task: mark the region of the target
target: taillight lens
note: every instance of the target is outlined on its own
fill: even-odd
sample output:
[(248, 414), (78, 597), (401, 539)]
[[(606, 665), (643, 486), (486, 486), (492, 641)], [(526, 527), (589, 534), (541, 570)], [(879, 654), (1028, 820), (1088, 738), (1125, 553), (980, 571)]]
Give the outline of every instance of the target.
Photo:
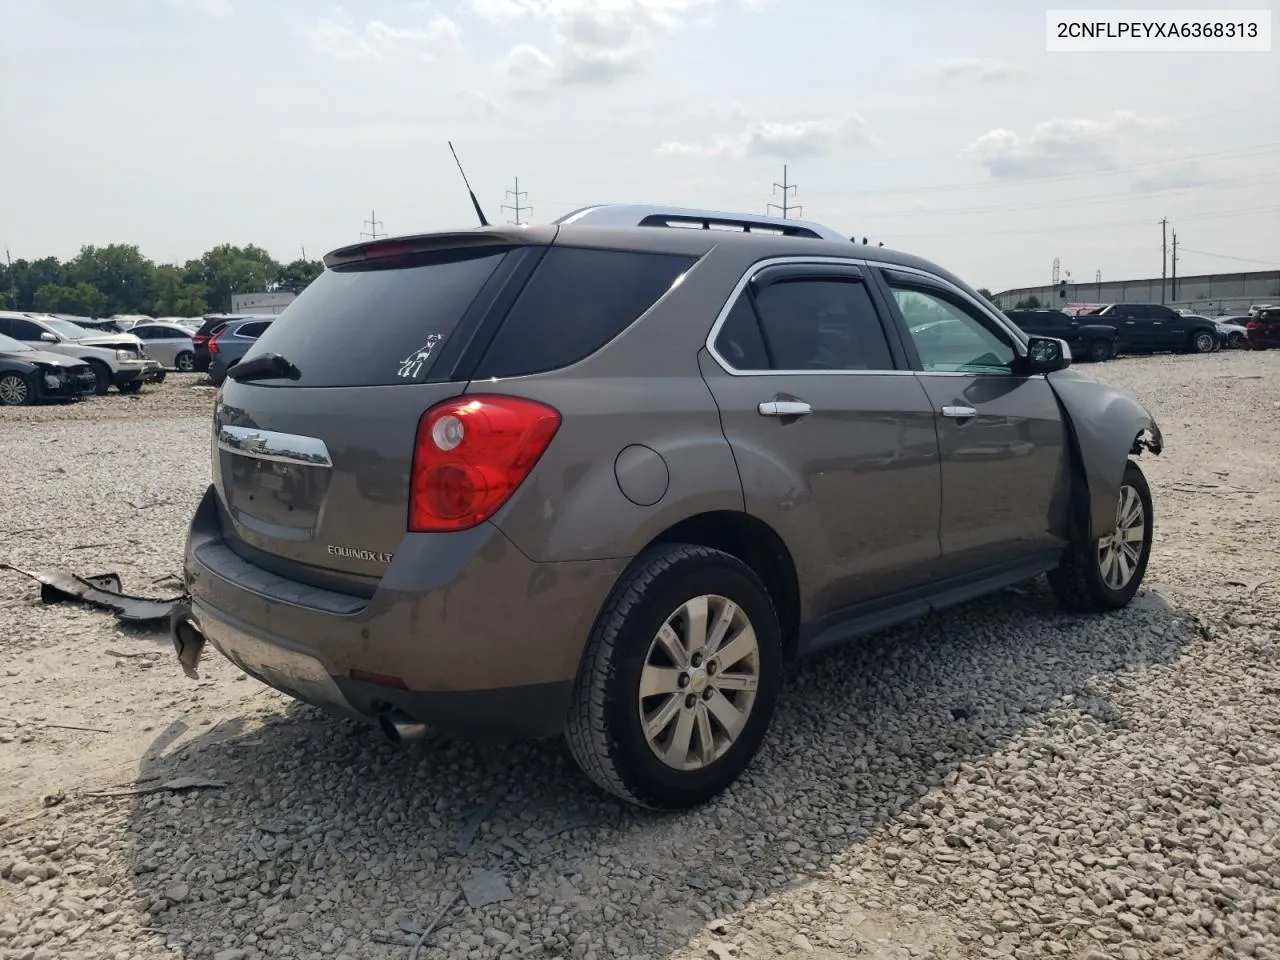
[(217, 343), (218, 337), (222, 334), (220, 332), (211, 336), (208, 341), (207, 346), (208, 351), (212, 354), (217, 354), (219, 350)]
[(408, 528), (412, 532), (442, 532), (464, 530), (483, 522), (493, 515), (524, 480), (545, 451), (557, 431), (562, 418), (552, 407), (524, 398), (496, 395), (459, 397), (441, 403), (425, 412), (419, 420), (412, 465)]
[(1254, 330), (1259, 329), (1260, 325), (1257, 321), (1251, 320), (1247, 323), (1246, 328), (1248, 330)]

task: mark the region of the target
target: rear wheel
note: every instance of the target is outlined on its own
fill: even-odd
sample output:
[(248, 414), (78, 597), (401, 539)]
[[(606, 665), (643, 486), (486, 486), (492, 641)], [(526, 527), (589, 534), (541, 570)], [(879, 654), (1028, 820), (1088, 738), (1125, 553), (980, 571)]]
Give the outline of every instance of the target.
[(1114, 527), (1097, 539), (1087, 540), (1087, 533), (1079, 533), (1067, 549), (1060, 566), (1049, 574), (1049, 581), (1059, 602), (1070, 611), (1098, 613), (1120, 609), (1129, 603), (1141, 585), (1150, 555), (1153, 532), (1153, 509), (1149, 485), (1137, 464), (1130, 461), (1126, 466), (1116, 507)]
[(576, 685), (565, 736), (575, 761), (595, 783), (616, 796), (644, 806), (670, 809), (690, 807), (708, 801), (735, 780), (754, 757), (767, 731), (780, 685), (782, 654), (777, 618), (767, 590), (753, 571), (730, 554), (695, 545), (663, 545), (641, 555), (613, 590), (594, 626)]
[(22, 406), (34, 403), (36, 393), (34, 385), (24, 376), (15, 372), (11, 372), (0, 375), (0, 405)]
[(1207, 331), (1202, 330), (1194, 333), (1191, 342), (1192, 350), (1196, 352), (1204, 354), (1213, 352), (1217, 343), (1217, 339), (1214, 335)]
[(1112, 356), (1112, 345), (1107, 341), (1103, 339), (1094, 339), (1088, 344), (1087, 351), (1088, 358), (1093, 362), (1103, 362), (1109, 360)]
[(1248, 346), (1246, 337), (1242, 334), (1238, 333), (1231, 333), (1228, 337), (1227, 344), (1228, 348), (1235, 349), (1242, 349)]
[(110, 387), (112, 380), (110, 368), (100, 360), (90, 359), (86, 361), (93, 370), (95, 377), (95, 385), (93, 393), (99, 396), (106, 395)]
[(183, 351), (178, 354), (175, 359), (175, 368), (180, 372), (188, 373), (194, 371), (195, 367), (195, 357), (193, 353), (189, 351)]

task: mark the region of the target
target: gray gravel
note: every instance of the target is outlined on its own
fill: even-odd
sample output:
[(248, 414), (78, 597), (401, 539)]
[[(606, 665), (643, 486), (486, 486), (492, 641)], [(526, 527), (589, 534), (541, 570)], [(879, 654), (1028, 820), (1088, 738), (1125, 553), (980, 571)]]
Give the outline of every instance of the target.
[[(10, 629), (0, 644), (0, 713), (25, 725), (0, 724), (0, 958), (318, 958), (501, 957), (865, 957), (1280, 958), (1280, 499), (1274, 494), (1280, 353), (1112, 361), (1089, 372), (1128, 388), (1153, 407), (1166, 433), (1166, 455), (1143, 460), (1156, 493), (1157, 539), (1146, 590), (1128, 610), (1102, 619), (1061, 615), (1040, 584), (1008, 592), (807, 662), (793, 673), (766, 749), (742, 781), (705, 810), (657, 818), (606, 799), (584, 784), (557, 744), (481, 745), (439, 740), (395, 750), (370, 731), (289, 702), (214, 660), (199, 685), (183, 679), (163, 638), (123, 630), (102, 614), (37, 604), (31, 584), (0, 574), (0, 609)], [(20, 564), (118, 570), (135, 587), (177, 569), (186, 518), (207, 478), (208, 396), (172, 379), (130, 419), (115, 396), (57, 414), (0, 416), (0, 483), (30, 492), (0, 500), (0, 557)], [(126, 796), (90, 796), (179, 776), (210, 778), (227, 786)], [(100, 726), (107, 734), (54, 730), (42, 721)]]

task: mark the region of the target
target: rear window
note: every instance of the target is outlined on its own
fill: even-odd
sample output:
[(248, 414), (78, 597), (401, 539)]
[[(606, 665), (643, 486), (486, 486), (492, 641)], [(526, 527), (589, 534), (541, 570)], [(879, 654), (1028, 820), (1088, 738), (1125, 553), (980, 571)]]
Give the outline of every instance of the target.
[(686, 256), (553, 246), (545, 255), (492, 342), (476, 374), (478, 378), (519, 376), (562, 368), (586, 358), (622, 332), (652, 306), (697, 259)]
[(423, 383), (460, 320), (508, 251), (460, 251), (354, 264), (325, 270), (276, 319), (248, 352), (245, 361), (270, 351), (284, 357), (301, 372), (297, 386), (328, 387)]

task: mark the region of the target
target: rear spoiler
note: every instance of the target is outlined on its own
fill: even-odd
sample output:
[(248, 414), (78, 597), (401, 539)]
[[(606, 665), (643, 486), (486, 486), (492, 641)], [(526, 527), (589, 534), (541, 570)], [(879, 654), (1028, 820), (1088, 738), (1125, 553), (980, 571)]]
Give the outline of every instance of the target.
[(367, 241), (337, 249), (325, 255), (322, 262), (329, 268), (369, 260), (446, 250), (453, 250), (524, 245), (546, 245), (551, 243), (557, 231), (555, 227), (520, 227), (510, 226), (481, 228), (474, 230), (431, 233)]

